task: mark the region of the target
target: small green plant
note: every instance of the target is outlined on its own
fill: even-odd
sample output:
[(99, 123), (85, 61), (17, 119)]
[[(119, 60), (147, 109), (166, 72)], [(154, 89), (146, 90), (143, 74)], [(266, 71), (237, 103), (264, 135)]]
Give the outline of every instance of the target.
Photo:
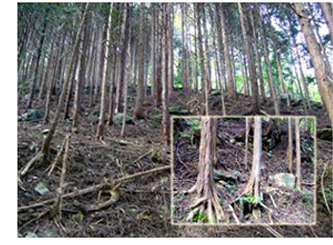
[(179, 210), (179, 206), (176, 204), (174, 204), (173, 207), (173, 212), (175, 212), (178, 208)]
[(262, 200), (260, 196), (258, 197), (250, 195), (248, 196), (243, 197), (239, 197), (235, 200), (238, 201), (236, 200), (240, 201), (240, 202), (242, 205), (244, 201), (245, 201), (249, 203), (257, 204), (261, 202)]
[(194, 218), (195, 220), (196, 218), (195, 222), (202, 221), (203, 222), (207, 222), (208, 220), (208, 216), (205, 214), (198, 212)]

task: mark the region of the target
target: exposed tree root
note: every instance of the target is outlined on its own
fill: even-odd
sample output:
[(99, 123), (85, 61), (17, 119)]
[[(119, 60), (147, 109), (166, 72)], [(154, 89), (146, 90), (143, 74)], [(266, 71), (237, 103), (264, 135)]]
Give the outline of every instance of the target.
[[(96, 191), (108, 186), (112, 186), (112, 184), (108, 182), (107, 182), (96, 185), (90, 186), (84, 189), (74, 191), (63, 195), (62, 198), (71, 198), (89, 193), (95, 191)], [(169, 164), (168, 166), (164, 166), (145, 171), (126, 176), (123, 177), (112, 182), (115, 182), (113, 183), (123, 182), (139, 177), (156, 172), (162, 171), (171, 169)], [(20, 212), (31, 209), (40, 207), (45, 206), (56, 201), (56, 198), (53, 198), (37, 203), (31, 205), (18, 207), (18, 212)]]
[[(190, 222), (199, 222), (218, 223), (223, 221), (225, 217), (223, 210), (219, 202), (219, 198), (214, 188), (213, 190), (210, 194), (210, 196), (206, 195), (207, 196), (201, 197), (197, 196), (193, 203), (190, 207), (191, 210), (186, 218), (186, 221)], [(189, 191), (189, 193), (193, 193), (196, 189), (194, 185), (194, 189), (193, 186)]]
[(237, 216), (234, 211), (233, 207), (229, 204), (229, 207), (232, 213), (233, 217), (235, 220), (237, 224), (240, 224), (240, 222)]
[(85, 212), (96, 211), (107, 207), (118, 201), (120, 197), (120, 192), (119, 190), (122, 185), (123, 182), (119, 182), (110, 192), (110, 197), (107, 201), (94, 204), (83, 205), (81, 204), (76, 204), (76, 205), (81, 211)]
[[(256, 201), (253, 202), (245, 201), (242, 206), (243, 208), (243, 213), (246, 212), (251, 213), (251, 211), (255, 219), (259, 219), (259, 217), (257, 217), (258, 211), (261, 212), (261, 211), (260, 207), (265, 210), (267, 211), (268, 218), (270, 222), (270, 224), (274, 224), (273, 219), (273, 210), (269, 208), (261, 201), (258, 202)], [(242, 197), (238, 197), (233, 203), (233, 204), (237, 202)], [(273, 205), (276, 207), (275, 203), (273, 201)], [(244, 206), (245, 202), (247, 205), (247, 207)]]
[(323, 172), (321, 176), (321, 191), (324, 198), (325, 204), (327, 209), (330, 214), (331, 214), (331, 211), (326, 198), (324, 186), (324, 177), (326, 170), (327, 166), (332, 162), (327, 162), (325, 165)]

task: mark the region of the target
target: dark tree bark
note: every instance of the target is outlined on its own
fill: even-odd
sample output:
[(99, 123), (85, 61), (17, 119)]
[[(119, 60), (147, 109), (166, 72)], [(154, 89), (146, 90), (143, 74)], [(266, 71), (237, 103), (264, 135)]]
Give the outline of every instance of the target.
[(300, 134), (299, 123), (299, 119), (297, 116), (295, 119), (295, 132), (296, 150), (296, 188), (299, 190), (301, 190), (301, 156), (300, 139)]
[(145, 14), (145, 3), (141, 3), (140, 16), (140, 24), (139, 45), (139, 69), (138, 67), (139, 73), (138, 78), (137, 89), (136, 100), (135, 104), (134, 117), (136, 119), (140, 119), (144, 118), (143, 104), (144, 94), (143, 82), (144, 76), (144, 49), (143, 42), (144, 38)]
[(86, 18), (84, 25), (84, 29), (81, 36), (82, 36), (81, 43), (79, 59), (80, 59), (80, 64), (78, 74), (78, 81), (76, 82), (75, 93), (74, 101), (73, 120), (73, 127), (77, 127), (78, 125), (79, 114), (81, 110), (81, 100), (83, 88), (85, 82), (86, 64), (86, 55), (88, 48), (88, 42), (89, 35), (87, 25), (87, 20)]
[(288, 168), (290, 174), (294, 173), (292, 171), (293, 155), (293, 147), (292, 130), (292, 118), (290, 117), (288, 117), (288, 150), (287, 152)]
[[(40, 43), (37, 53), (37, 57), (35, 70), (34, 77), (31, 84), (29, 96), (26, 107), (26, 110), (30, 109), (32, 105), (33, 99), (35, 92), (37, 81), (39, 77), (39, 75), (38, 73), (40, 68), (40, 64), (43, 46), (44, 44), (46, 33), (47, 20), (44, 20), (43, 28), (41, 36)], [(47, 10), (46, 15), (48, 11), (49, 10)]]
[(170, 69), (168, 66), (168, 56), (170, 55), (168, 52), (169, 48), (168, 44), (169, 42), (168, 31), (169, 27), (168, 27), (170, 19), (170, 15), (168, 5), (169, 4), (165, 3), (163, 5), (163, 19), (162, 32), (163, 30), (162, 37), (162, 92), (162, 108), (163, 112), (162, 123), (162, 138), (164, 142), (164, 146), (166, 152), (167, 149), (169, 144), (170, 118), (169, 117), (168, 85), (168, 69)]
[[(151, 3), (152, 22), (151, 25), (151, 94), (153, 95), (155, 94), (155, 90), (156, 84), (155, 86), (156, 80), (156, 59), (155, 61), (156, 53), (155, 54), (156, 48), (155, 38), (156, 30), (156, 16), (155, 3)], [(134, 66), (133, 67), (134, 69)]]
[(128, 108), (127, 104), (128, 98), (127, 100), (128, 88), (128, 82), (130, 63), (130, 53), (131, 41), (130, 43), (131, 35), (131, 27), (129, 21), (130, 23), (131, 11), (132, 13), (131, 9), (127, 4), (126, 8), (128, 12), (127, 16), (124, 17), (124, 21), (126, 22), (126, 29), (124, 43), (124, 52), (126, 52), (123, 57), (124, 57), (124, 62), (125, 64), (123, 84), (124, 88), (124, 108), (122, 126), (121, 133), (121, 137), (125, 136), (124, 135), (126, 123), (127, 110)]

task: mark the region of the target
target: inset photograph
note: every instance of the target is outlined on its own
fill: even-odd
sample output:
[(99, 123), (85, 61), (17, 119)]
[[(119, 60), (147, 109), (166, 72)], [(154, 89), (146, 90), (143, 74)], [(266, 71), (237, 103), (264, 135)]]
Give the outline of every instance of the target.
[(280, 225), (294, 224), (305, 225), (315, 225), (315, 200), (316, 167), (315, 130), (316, 122), (314, 117), (257, 117), (172, 117), (172, 124), (173, 133), (172, 142), (172, 181), (171, 220), (174, 225), (200, 224), (237, 225), (255, 224)]

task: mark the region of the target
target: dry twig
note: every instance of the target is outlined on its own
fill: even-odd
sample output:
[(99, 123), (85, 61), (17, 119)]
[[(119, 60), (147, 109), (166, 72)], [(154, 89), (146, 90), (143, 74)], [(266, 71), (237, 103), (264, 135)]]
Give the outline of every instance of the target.
[[(90, 186), (84, 189), (73, 191), (75, 192), (68, 193), (63, 195), (62, 198), (71, 198), (89, 193), (104, 188), (102, 187), (110, 186), (111, 184), (107, 182), (96, 185)], [(126, 176), (123, 177), (114, 181), (115, 183), (120, 182), (125, 182), (131, 179), (132, 179), (146, 175), (153, 173), (162, 171), (170, 169), (170, 165), (166, 165), (168, 166), (164, 166), (145, 171)], [(31, 205), (18, 207), (18, 212), (21, 212), (26, 210), (35, 208), (47, 205), (56, 201), (56, 198), (53, 198), (37, 203)]]

